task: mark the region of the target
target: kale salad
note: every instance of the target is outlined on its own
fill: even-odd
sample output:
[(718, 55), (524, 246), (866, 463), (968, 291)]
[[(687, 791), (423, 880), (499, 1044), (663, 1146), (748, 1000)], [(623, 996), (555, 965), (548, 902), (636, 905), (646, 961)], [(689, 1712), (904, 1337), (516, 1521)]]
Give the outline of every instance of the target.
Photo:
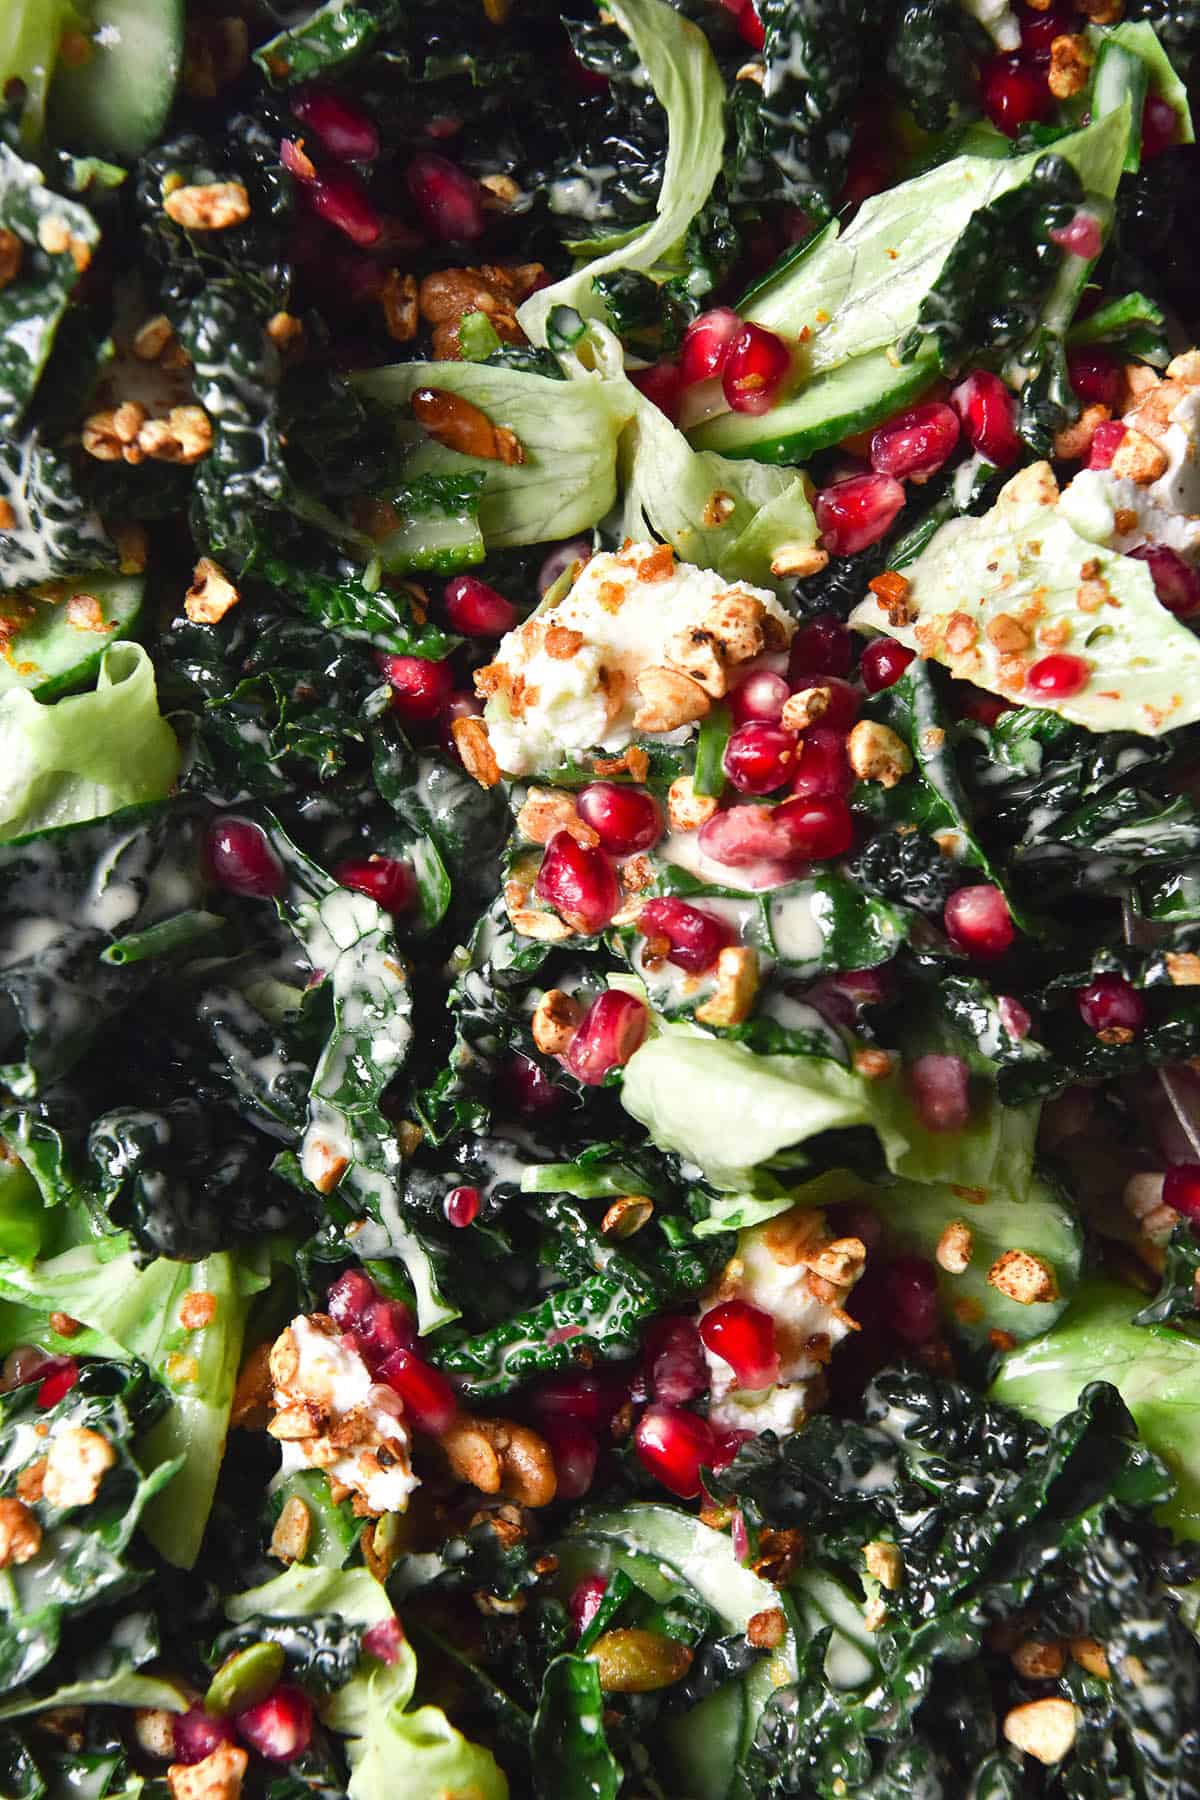
[(1200, 151), (1200, 3), (1183, 0), (0, 0), (0, 1797), (39, 1800), (1200, 1800)]

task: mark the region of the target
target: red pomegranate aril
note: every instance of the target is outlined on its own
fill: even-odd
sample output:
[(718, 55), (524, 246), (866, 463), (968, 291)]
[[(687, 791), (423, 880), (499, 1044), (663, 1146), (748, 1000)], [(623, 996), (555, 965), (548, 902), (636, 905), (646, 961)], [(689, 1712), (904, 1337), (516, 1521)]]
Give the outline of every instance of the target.
[(649, 1018), (646, 1007), (636, 997), (616, 989), (610, 989), (596, 998), (584, 1015), (565, 1055), (565, 1061), (571, 1073), (586, 1085), (599, 1085), (611, 1071), (626, 1064), (645, 1039)]
[(884, 1271), (882, 1288), (885, 1322), (900, 1340), (911, 1345), (925, 1344), (937, 1334), (939, 1318), (936, 1268), (932, 1263), (914, 1255), (903, 1255), (893, 1259)]
[(79, 1379), (79, 1365), (74, 1358), (69, 1357), (54, 1361), (54, 1366), (48, 1367), (39, 1384), (36, 1404), (39, 1409), (47, 1410), (56, 1405), (72, 1389)]
[(1148, 566), (1159, 602), (1168, 611), (1178, 616), (1186, 616), (1200, 609), (1200, 572), (1184, 561), (1174, 550), (1162, 545), (1143, 544), (1126, 553), (1132, 558), (1143, 562)]
[(985, 370), (974, 370), (952, 390), (950, 401), (959, 416), (971, 448), (999, 468), (1007, 467), (1020, 456), (1021, 444), (1016, 427), (1016, 398), (997, 375)]
[(255, 1751), (270, 1761), (289, 1762), (303, 1754), (310, 1744), (313, 1724), (313, 1707), (306, 1694), (292, 1684), (281, 1684), (261, 1702), (236, 1715), (235, 1724), (238, 1736)]
[(203, 1707), (197, 1706), (172, 1717), (172, 1730), (175, 1761), (192, 1765), (203, 1761), (221, 1746), (234, 1741), (233, 1722), (226, 1717), (209, 1714)]
[(1076, 23), (1072, 9), (1056, 5), (1044, 10), (1035, 10), (1027, 5), (1018, 5), (1016, 9), (1019, 23), (1022, 49), (1031, 54), (1048, 56), (1055, 37), (1072, 32)]
[(709, 1373), (696, 1323), (692, 1318), (679, 1315), (666, 1315), (656, 1320), (646, 1335), (643, 1357), (648, 1392), (656, 1400), (668, 1405), (679, 1405), (700, 1397), (709, 1388)]
[(1113, 1030), (1138, 1034), (1144, 1027), (1146, 1015), (1145, 1004), (1139, 991), (1117, 973), (1102, 973), (1076, 992), (1076, 1000), (1080, 1016), (1087, 1029), (1095, 1033)]
[[(732, 1464), (742, 1446), (754, 1438), (755, 1433), (749, 1430), (733, 1428), (717, 1434), (711, 1466), (714, 1472), (720, 1473)], [(740, 1551), (737, 1560), (743, 1560)], [(743, 1540), (745, 1535), (743, 1522)]]
[(444, 1212), (448, 1222), (457, 1229), (465, 1229), (473, 1223), (479, 1214), (482, 1198), (478, 1188), (471, 1186), (457, 1186), (448, 1193), (444, 1202)]
[(380, 668), (393, 691), (392, 705), (406, 723), (417, 723), (430, 721), (439, 715), (453, 691), (453, 673), (448, 663), (414, 656), (383, 654), (378, 659)]
[(723, 394), (731, 410), (757, 415), (767, 412), (775, 402), (790, 370), (791, 358), (787, 345), (774, 333), (755, 324), (745, 324), (730, 342), (721, 374)]
[(837, 676), (804, 674), (792, 677), (793, 693), (802, 693), (818, 687), (826, 691), (828, 700), (825, 712), (820, 715), (821, 728), (847, 732), (857, 719), (861, 709), (862, 697), (858, 690), (848, 682)]
[(722, 306), (699, 315), (687, 328), (680, 349), (679, 372), (683, 387), (719, 376), (723, 370), (731, 344), (742, 328), (742, 321), (732, 309)]
[(799, 739), (795, 732), (764, 721), (754, 721), (735, 729), (724, 748), (723, 765), (730, 782), (739, 793), (765, 796), (786, 784), (794, 771)]
[(0, 1378), (0, 1392), (8, 1392), (31, 1383), (58, 1366), (60, 1358), (48, 1354), (38, 1346), (27, 1344), (16, 1345), (4, 1358)]
[(1101, 348), (1070, 351), (1067, 358), (1069, 379), (1074, 391), (1085, 404), (1101, 404), (1114, 413), (1119, 409), (1124, 393), (1124, 379), (1122, 370), (1115, 358)]
[(342, 233), (361, 249), (369, 248), (377, 243), (383, 231), (382, 218), (356, 176), (349, 169), (327, 170), (305, 185), (301, 191), (313, 212), (326, 223)]
[(644, 906), (637, 927), (649, 939), (665, 940), (669, 946), (664, 955), (668, 962), (690, 973), (699, 974), (712, 967), (721, 951), (735, 941), (735, 931), (726, 921), (701, 908), (675, 898), (667, 897), (651, 900)]
[(611, 855), (621, 856), (647, 850), (660, 840), (663, 828), (661, 812), (655, 799), (646, 790), (609, 782), (601, 781), (589, 784), (577, 795), (577, 808), (580, 818), (597, 833), (602, 848)]
[(1051, 240), (1072, 255), (1091, 261), (1100, 255), (1104, 243), (1103, 230), (1100, 220), (1093, 212), (1080, 208), (1066, 226), (1051, 229), (1048, 234)]
[(635, 1449), (641, 1463), (660, 1483), (681, 1499), (693, 1499), (700, 1494), (702, 1468), (711, 1465), (716, 1447), (715, 1435), (708, 1421), (679, 1407), (657, 1404), (648, 1408), (639, 1421), (633, 1434)]
[(1109, 468), (1126, 433), (1126, 426), (1120, 419), (1100, 422), (1094, 432), (1086, 464), (1087, 469), (1100, 470)]
[(1023, 1004), (1012, 995), (999, 995), (997, 1002), (998, 1012), (1001, 1024), (1010, 1037), (1018, 1041), (1025, 1040), (1032, 1028), (1032, 1017)]
[(720, 810), (701, 827), (698, 836), (699, 845), (705, 855), (729, 867), (740, 868), (762, 861), (783, 862), (791, 856), (791, 841), (786, 826), (781, 826), (778, 818), (779, 808), (752, 803)]
[(557, 1483), (556, 1499), (570, 1501), (581, 1498), (592, 1485), (599, 1457), (599, 1445), (594, 1435), (574, 1421), (562, 1418), (542, 1420), (540, 1428), (550, 1447), (553, 1457)]
[[(734, 1512), (731, 1522), (731, 1542), (737, 1562), (743, 1564), (749, 1560), (750, 1552), (749, 1538), (742, 1509), (738, 1508)], [(722, 1434), (718, 1440), (718, 1454), (724, 1459), (726, 1438), (734, 1434)], [(724, 1467), (729, 1465), (722, 1460), (720, 1465), (714, 1464), (714, 1467)]]
[(835, 858), (848, 852), (853, 843), (854, 833), (853, 819), (846, 801), (838, 795), (790, 798), (779, 805), (780, 824), (785, 827), (790, 838), (793, 855), (807, 860), (820, 861)]
[(1001, 890), (993, 884), (987, 883), (959, 888), (949, 896), (944, 906), (943, 921), (947, 934), (956, 946), (975, 957), (988, 958), (1001, 955), (1011, 947), (1016, 934), (1007, 902)]
[(289, 97), (289, 107), (294, 116), (317, 136), (325, 150), (339, 160), (372, 161), (380, 154), (380, 134), (373, 120), (361, 109), (328, 88), (312, 87), (296, 91)]
[(232, 816), (223, 816), (214, 820), (208, 829), (205, 841), (205, 856), (211, 876), (218, 886), (240, 897), (262, 899), (278, 897), (285, 884), (285, 872), (264, 831), (250, 820)]
[(1169, 102), (1154, 94), (1149, 94), (1144, 104), (1141, 126), (1141, 157), (1144, 162), (1160, 155), (1179, 141), (1179, 116)]
[(800, 742), (800, 751), (791, 785), (791, 795), (798, 798), (810, 798), (848, 795), (853, 782), (843, 733), (833, 728), (822, 725), (811, 727), (803, 733)]
[(584, 1426), (599, 1428), (607, 1425), (628, 1396), (629, 1377), (609, 1370), (590, 1370), (552, 1375), (541, 1382), (530, 1396), (530, 1406), (540, 1417), (567, 1419)]
[(969, 1068), (963, 1058), (949, 1054), (929, 1054), (916, 1059), (909, 1067), (908, 1078), (914, 1106), (921, 1123), (930, 1131), (955, 1131), (964, 1128), (970, 1117)]
[(737, 17), (737, 33), (750, 48), (757, 52), (762, 51), (765, 45), (765, 29), (752, 0), (746, 0)]
[(854, 555), (879, 541), (890, 528), (904, 505), (904, 489), (900, 482), (890, 475), (872, 473), (852, 476), (821, 490), (816, 494), (814, 509), (824, 548), (833, 556)]
[(334, 878), (341, 886), (369, 897), (383, 910), (394, 915), (409, 911), (416, 902), (418, 891), (414, 872), (406, 862), (386, 855), (346, 859), (333, 870)]
[(881, 636), (868, 642), (861, 653), (859, 671), (864, 687), (869, 694), (881, 692), (897, 682), (915, 658), (915, 651), (891, 638)]
[(664, 359), (644, 369), (631, 372), (630, 378), (634, 386), (664, 414), (673, 424), (678, 423), (682, 393), (682, 383), (680, 370), (677, 364), (668, 359)]
[(607, 1578), (599, 1573), (582, 1578), (573, 1588), (567, 1604), (568, 1613), (578, 1635), (582, 1635), (591, 1623), (603, 1602), (608, 1586)]
[(363, 1313), (378, 1298), (374, 1284), (362, 1270), (348, 1269), (341, 1274), (331, 1286), (326, 1296), (326, 1310), (342, 1330), (356, 1329)]
[(399, 1620), (394, 1617), (378, 1622), (371, 1626), (362, 1635), (362, 1649), (368, 1655), (390, 1667), (399, 1661), (405, 1639)]
[(1163, 1203), (1193, 1223), (1200, 1223), (1200, 1163), (1180, 1163), (1169, 1167), (1165, 1173), (1162, 1197)]
[(504, 1100), (523, 1116), (528, 1118), (549, 1117), (561, 1111), (568, 1099), (566, 1091), (534, 1060), (518, 1053), (510, 1057), (500, 1073), (499, 1084)]
[(959, 417), (945, 402), (932, 402), (912, 407), (872, 432), (870, 443), (870, 461), (874, 472), (901, 478), (923, 479), (940, 469), (954, 451), (960, 435)]
[(447, 620), (454, 631), (470, 637), (499, 637), (513, 628), (518, 617), (516, 608), (494, 588), (472, 576), (462, 575), (447, 582), (443, 597)]
[(405, 176), (406, 186), (423, 224), (439, 239), (454, 242), (470, 241), (482, 236), (487, 226), (480, 185), (452, 161), (434, 152), (420, 152), (410, 161)]
[(779, 1357), (775, 1337), (775, 1321), (771, 1314), (743, 1300), (733, 1299), (719, 1304), (704, 1314), (699, 1325), (700, 1337), (707, 1350), (728, 1363), (741, 1389), (759, 1390), (772, 1386), (779, 1378)]
[(980, 74), (980, 102), (984, 112), (993, 125), (1010, 137), (1015, 137), (1025, 125), (1046, 120), (1053, 110), (1054, 102), (1044, 72), (1017, 54), (994, 56), (983, 65)]
[(989, 729), (993, 728), (1001, 716), (1014, 709), (1011, 703), (981, 690), (972, 689), (968, 684), (962, 684), (963, 692), (956, 700), (959, 715)]
[(535, 884), (535, 894), (554, 908), (573, 929), (585, 935), (593, 935), (606, 927), (621, 905), (621, 891), (616, 874), (605, 852), (597, 846), (582, 845), (565, 830), (561, 830), (549, 841)]
[(789, 675), (793, 680), (808, 675), (844, 677), (848, 675), (853, 661), (853, 643), (847, 626), (832, 613), (820, 613), (798, 628), (792, 640), (789, 656)]
[(379, 1379), (400, 1396), (407, 1416), (418, 1430), (436, 1435), (446, 1430), (456, 1414), (457, 1402), (454, 1390), (444, 1375), (409, 1349), (396, 1349), (379, 1368)]
[(373, 1373), (377, 1372), (391, 1355), (401, 1349), (410, 1350), (417, 1341), (416, 1327), (411, 1312), (402, 1302), (384, 1299), (380, 1297), (365, 1305), (352, 1329), (355, 1340), (362, 1356)]
[(1026, 672), (1025, 685), (1027, 691), (1046, 700), (1067, 699), (1079, 694), (1087, 685), (1092, 672), (1090, 664), (1085, 658), (1061, 651), (1037, 660)]
[(750, 674), (730, 692), (727, 702), (735, 725), (741, 725), (753, 720), (760, 720), (773, 723), (778, 722), (791, 691), (788, 683), (783, 676), (768, 670), (759, 670)]

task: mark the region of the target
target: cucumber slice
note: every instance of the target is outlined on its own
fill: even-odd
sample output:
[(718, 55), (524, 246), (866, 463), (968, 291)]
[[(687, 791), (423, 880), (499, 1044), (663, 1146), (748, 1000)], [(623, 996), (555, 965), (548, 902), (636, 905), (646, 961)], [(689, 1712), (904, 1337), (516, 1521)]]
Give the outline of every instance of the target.
[(713, 1693), (686, 1712), (667, 1718), (663, 1735), (666, 1751), (664, 1758), (672, 1777), (671, 1792), (687, 1796), (687, 1800), (728, 1800), (737, 1763), (746, 1734), (747, 1695), (745, 1682), (734, 1681)]
[(832, 1685), (842, 1691), (858, 1688), (873, 1679), (877, 1668), (874, 1641), (865, 1624), (862, 1608), (848, 1591), (832, 1577), (819, 1570), (803, 1570), (794, 1583), (796, 1603), (803, 1619), (814, 1635), (829, 1626), (834, 1628), (825, 1659), (825, 1672)]
[(938, 359), (930, 352), (898, 367), (891, 363), (887, 349), (878, 349), (836, 367), (764, 415), (729, 412), (702, 423), (689, 435), (694, 448), (781, 465), (801, 462), (817, 451), (877, 425), (925, 391), (938, 375)]
[(1131, 120), (1123, 167), (1128, 172), (1138, 171), (1141, 160), (1141, 120), (1150, 80), (1150, 73), (1146, 63), (1119, 42), (1107, 37), (1101, 45), (1094, 70), (1091, 109), (1093, 118), (1098, 120), (1117, 110), (1128, 99), (1132, 106)]
[(173, 103), (183, 59), (184, 0), (91, 0), (85, 9), (89, 15), (92, 56), (83, 66), (69, 67), (59, 63), (50, 92), (50, 125), (53, 138), (67, 149), (88, 151), (129, 164), (158, 138)]
[[(0, 620), (19, 620), (19, 629), (7, 639), (0, 665), (0, 693), (23, 687), (43, 701), (85, 684), (94, 676), (102, 654), (116, 637), (129, 635), (138, 618), (143, 603), (144, 583), (140, 576), (121, 577), (104, 574), (49, 584), (35, 593), (0, 596)], [(99, 629), (88, 623), (87, 597), (98, 602)]]

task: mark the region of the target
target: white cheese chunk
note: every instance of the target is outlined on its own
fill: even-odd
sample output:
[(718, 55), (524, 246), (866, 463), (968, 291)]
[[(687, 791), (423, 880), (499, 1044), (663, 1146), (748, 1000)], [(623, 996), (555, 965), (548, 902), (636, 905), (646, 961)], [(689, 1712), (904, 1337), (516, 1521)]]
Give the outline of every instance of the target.
[(321, 1427), (316, 1437), (282, 1441), (284, 1475), (302, 1467), (322, 1468), (332, 1483), (340, 1482), (360, 1495), (373, 1513), (402, 1512), (418, 1482), (412, 1472), (409, 1457), (410, 1435), (403, 1421), (403, 1404), (392, 1389), (375, 1383), (364, 1360), (347, 1337), (324, 1330), (304, 1314), (292, 1320), (289, 1330), (298, 1361), (285, 1383), (276, 1382), (275, 1408), (310, 1405), (316, 1408)]
[(1122, 422), (1153, 438), (1168, 457), (1168, 467), (1157, 480), (1143, 486), (1110, 470), (1081, 470), (1064, 492), (1058, 505), (1076, 532), (1092, 541), (1125, 553), (1145, 543), (1167, 546), (1192, 564), (1200, 560), (1200, 387), (1183, 390), (1164, 421), (1161, 416), (1162, 404), (1155, 389)]
[(958, 0), (962, 10), (977, 20), (988, 33), (999, 50), (1009, 52), (1019, 49), (1021, 38), (1018, 18), (1007, 0)]

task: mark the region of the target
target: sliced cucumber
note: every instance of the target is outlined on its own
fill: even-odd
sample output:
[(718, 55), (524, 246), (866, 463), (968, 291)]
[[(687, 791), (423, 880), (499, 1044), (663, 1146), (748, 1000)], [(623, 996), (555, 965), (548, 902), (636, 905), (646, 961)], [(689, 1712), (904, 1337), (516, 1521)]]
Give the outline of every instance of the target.
[(60, 62), (50, 91), (50, 133), (64, 149), (89, 151), (129, 164), (158, 138), (173, 104), (183, 59), (184, 0), (92, 0), (84, 9), (89, 16), (92, 55), (85, 63), (71, 68)]
[[(121, 577), (104, 574), (53, 584), (34, 595), (0, 596), (0, 620), (19, 620), (21, 626), (7, 641), (0, 663), (0, 694), (19, 687), (45, 700), (86, 684), (95, 673), (103, 652), (116, 637), (128, 636), (142, 609), (144, 582), (140, 576)], [(88, 622), (93, 617), (100, 621), (98, 626)]]
[(860, 1687), (873, 1678), (877, 1668), (874, 1641), (866, 1626), (862, 1609), (851, 1593), (832, 1577), (818, 1570), (803, 1570), (794, 1585), (796, 1602), (802, 1618), (814, 1634), (832, 1625), (833, 1632), (825, 1658), (825, 1672), (832, 1686), (843, 1691)]
[(746, 1732), (747, 1698), (746, 1684), (736, 1680), (717, 1690), (687, 1712), (667, 1718), (663, 1734), (666, 1751), (663, 1760), (672, 1775), (671, 1792), (691, 1800), (728, 1800)]
[(1141, 121), (1151, 75), (1146, 63), (1131, 50), (1113, 39), (1106, 38), (1099, 50), (1094, 71), (1091, 108), (1093, 118), (1098, 120), (1118, 110), (1127, 99), (1132, 106), (1129, 134), (1123, 165), (1126, 171), (1137, 171), (1141, 160)]
[(879, 424), (928, 388), (938, 374), (937, 358), (930, 352), (898, 367), (891, 362), (887, 349), (878, 349), (838, 366), (763, 415), (728, 412), (699, 425), (690, 435), (694, 448), (781, 465), (801, 462), (817, 451)]

